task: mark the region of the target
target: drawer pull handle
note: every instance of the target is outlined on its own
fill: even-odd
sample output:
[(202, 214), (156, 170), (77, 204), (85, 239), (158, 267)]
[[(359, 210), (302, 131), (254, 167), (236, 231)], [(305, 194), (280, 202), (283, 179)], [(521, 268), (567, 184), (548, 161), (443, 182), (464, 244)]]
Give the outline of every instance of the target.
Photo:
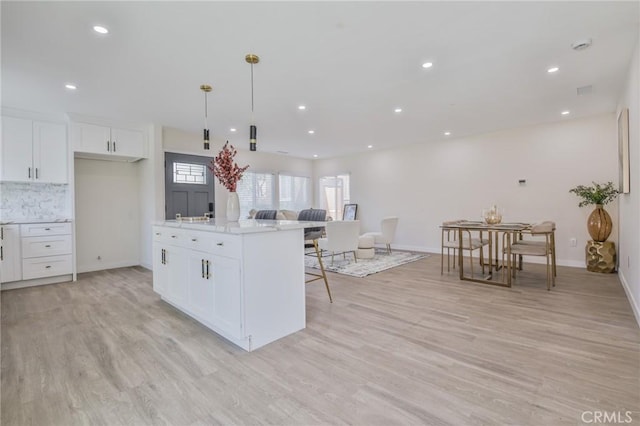
[(52, 246), (50, 245), (45, 245), (45, 248), (49, 248)]
[(52, 230), (50, 229), (52, 228), (46, 228), (43, 230), (48, 231)]
[(211, 276), (209, 270), (210, 262), (208, 259), (206, 262), (206, 278), (207, 280), (210, 279)]
[(174, 239), (178, 237), (176, 235), (172, 235), (171, 238), (175, 238)]
[(205, 260), (203, 259), (201, 259), (201, 274), (202, 278), (205, 278), (205, 268), (204, 263), (205, 265)]
[(224, 243), (223, 242), (220, 242), (215, 245), (220, 246), (222, 246), (220, 247), (224, 246)]
[(48, 265), (44, 267), (47, 269), (52, 268), (50, 267), (52, 266)]
[(191, 240), (192, 242), (196, 242), (197, 240), (197, 238), (192, 238)]
[(156, 236), (160, 236), (162, 234), (158, 232), (155, 233)]

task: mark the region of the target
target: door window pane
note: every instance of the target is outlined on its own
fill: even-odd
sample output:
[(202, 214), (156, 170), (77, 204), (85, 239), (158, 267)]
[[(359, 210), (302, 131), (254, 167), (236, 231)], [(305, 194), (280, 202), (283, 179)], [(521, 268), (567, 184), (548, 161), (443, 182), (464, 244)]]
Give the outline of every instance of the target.
[(206, 185), (206, 169), (205, 165), (201, 164), (184, 163), (180, 162), (173, 162), (173, 182), (176, 183)]

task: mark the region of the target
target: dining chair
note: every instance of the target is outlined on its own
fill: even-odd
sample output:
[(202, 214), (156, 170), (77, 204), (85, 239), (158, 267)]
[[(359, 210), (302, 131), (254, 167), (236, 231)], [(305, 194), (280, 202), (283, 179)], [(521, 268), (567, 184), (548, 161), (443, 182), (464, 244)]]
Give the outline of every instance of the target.
[(255, 219), (274, 220), (276, 219), (277, 214), (277, 210), (261, 210), (257, 211), (254, 217)]
[[(456, 254), (463, 257), (463, 253), (458, 253), (460, 249), (459, 237), (460, 229), (450, 226), (462, 222), (461, 220), (456, 220), (452, 221), (446, 221), (442, 223), (441, 230), (441, 275), (443, 274), (444, 254), (445, 248), (447, 252), (447, 259), (448, 273), (450, 270), (450, 257), (452, 251), (453, 253), (453, 269), (455, 269), (456, 259)], [(473, 278), (473, 251), (479, 249), (479, 260), (484, 275), (484, 252), (483, 247), (489, 244), (489, 240), (485, 238), (480, 234), (478, 238), (472, 238), (470, 230), (462, 230), (462, 251), (468, 251), (469, 255), (471, 275)]]
[(382, 219), (380, 227), (382, 231), (376, 232), (368, 232), (362, 235), (365, 236), (373, 236), (374, 238), (375, 244), (385, 244), (387, 249), (387, 253), (391, 255), (391, 247), (390, 245), (394, 238), (398, 223), (399, 219), (395, 217), (387, 217)]
[(352, 253), (355, 262), (357, 262), (357, 253), (359, 241), (360, 220), (347, 220), (345, 221), (335, 221), (327, 222), (326, 229), (326, 237), (318, 239), (318, 246), (321, 251), (326, 251), (331, 253), (331, 263), (333, 264), (335, 254), (343, 254), (343, 257), (346, 258), (346, 253)]
[[(556, 227), (556, 223), (552, 221), (545, 221), (541, 223), (547, 223), (552, 225), (552, 230), (550, 236), (550, 244), (552, 268), (554, 277), (557, 277), (556, 260), (555, 234)], [(521, 239), (517, 241), (520, 244), (533, 245), (537, 245), (542, 246), (546, 242), (539, 240), (527, 239), (523, 239), (521, 234), (520, 236)], [(523, 260), (522, 255), (518, 255), (518, 269), (522, 271), (522, 266)]]
[(553, 222), (548, 221), (532, 225), (530, 229), (522, 232), (530, 235), (530, 239), (515, 240), (509, 247), (505, 248), (506, 252), (511, 254), (512, 258), (511, 262), (509, 262), (512, 275), (515, 279), (516, 273), (516, 256), (544, 256), (546, 260), (546, 272), (547, 290), (551, 290), (551, 286), (555, 286), (555, 273), (553, 269), (555, 250), (552, 243), (554, 240), (553, 236), (555, 227)]
[[(324, 280), (325, 285), (331, 304), (332, 302), (332, 297), (326, 273), (322, 259), (321, 252), (318, 246), (318, 241), (323, 235), (325, 231), (325, 227), (309, 227), (304, 229), (304, 242), (310, 244), (314, 249), (314, 253), (305, 253), (305, 255), (315, 254), (317, 258), (321, 273), (307, 272), (305, 269), (305, 274), (314, 278), (305, 280), (305, 284), (322, 279)], [(326, 221), (326, 210), (322, 209), (304, 209), (299, 212), (298, 217), (298, 221)]]

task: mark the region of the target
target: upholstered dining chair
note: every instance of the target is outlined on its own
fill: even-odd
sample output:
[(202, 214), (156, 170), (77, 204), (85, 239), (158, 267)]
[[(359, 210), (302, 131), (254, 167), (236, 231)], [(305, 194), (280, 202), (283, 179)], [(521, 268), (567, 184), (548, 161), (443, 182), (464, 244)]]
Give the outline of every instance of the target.
[[(459, 236), (459, 229), (451, 226), (462, 221), (460, 220), (446, 221), (441, 224), (441, 275), (443, 274), (444, 252), (446, 248), (447, 254), (448, 273), (450, 270), (450, 254), (453, 253), (453, 269), (455, 269), (456, 259), (456, 254), (463, 257), (463, 253), (457, 253), (460, 249)], [(462, 251), (469, 251), (469, 256), (471, 276), (473, 277), (473, 251), (479, 249), (479, 261), (484, 275), (484, 252), (483, 247), (489, 244), (489, 240), (485, 238), (480, 234), (478, 238), (472, 238), (470, 230), (462, 230)]]
[[(305, 243), (309, 242), (315, 250), (315, 254), (317, 258), (321, 272), (320, 274), (305, 271), (305, 274), (314, 278), (305, 280), (305, 283), (309, 283), (318, 280), (323, 279), (331, 304), (332, 302), (332, 297), (321, 254), (318, 244), (318, 240), (323, 236), (326, 227), (309, 227), (304, 229), (304, 241)], [(326, 221), (326, 210), (322, 209), (306, 209), (300, 211), (298, 215), (298, 221)]]
[(387, 253), (390, 254), (391, 252), (391, 244), (394, 238), (398, 222), (398, 217), (385, 217), (381, 222), (381, 232), (368, 232), (362, 235), (365, 236), (373, 236), (376, 244), (385, 244), (387, 249)]
[[(556, 223), (552, 221), (545, 221), (541, 223), (547, 223), (552, 226), (552, 230), (550, 236), (550, 244), (551, 256), (552, 268), (554, 277), (557, 277), (556, 260), (555, 235)], [(544, 246), (545, 241), (532, 239), (523, 239), (520, 233), (520, 239), (516, 242), (520, 244)], [(518, 255), (518, 259), (519, 264), (517, 269), (522, 270), (522, 255)]]
[(555, 276), (552, 265), (554, 262), (553, 258), (555, 251), (552, 244), (555, 225), (553, 222), (542, 222), (537, 224), (532, 225), (530, 229), (526, 232), (531, 235), (531, 239), (515, 240), (510, 246), (510, 252), (512, 256), (511, 268), (513, 277), (515, 278), (517, 269), (515, 266), (516, 256), (544, 256), (546, 259), (546, 272), (547, 290), (551, 290), (551, 286), (555, 286)]
[(277, 215), (277, 210), (260, 210), (258, 211), (257, 211), (254, 217), (256, 219), (275, 220)]
[(352, 253), (355, 263), (357, 259), (356, 251), (358, 250), (360, 226), (360, 220), (346, 220), (344, 221), (335, 221), (327, 222), (326, 229), (326, 237), (318, 239), (318, 246), (321, 251), (326, 251), (331, 253), (331, 262), (334, 263), (334, 255), (342, 253), (345, 258), (345, 253)]

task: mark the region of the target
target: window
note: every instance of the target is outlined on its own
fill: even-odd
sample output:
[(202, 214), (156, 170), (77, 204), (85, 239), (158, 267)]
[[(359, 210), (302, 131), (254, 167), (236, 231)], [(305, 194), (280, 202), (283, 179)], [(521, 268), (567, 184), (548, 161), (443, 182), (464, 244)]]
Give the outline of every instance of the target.
[(244, 172), (242, 179), (238, 183), (236, 190), (239, 197), (240, 205), (240, 218), (246, 218), (251, 209), (261, 210), (266, 209), (275, 209), (275, 195), (273, 174), (268, 173)]
[(312, 204), (311, 199), (311, 180), (309, 177), (291, 176), (292, 175), (279, 174), (279, 208), (298, 211), (303, 209), (310, 208)]
[(195, 164), (191, 163), (173, 162), (173, 183), (194, 184), (199, 184), (203, 185), (206, 184), (206, 168), (204, 164)]
[(333, 176), (327, 176), (319, 178), (319, 194), (320, 198), (319, 203), (321, 209), (327, 210), (327, 215), (332, 217), (335, 220), (340, 220), (343, 216), (343, 205), (350, 203), (349, 174)]

